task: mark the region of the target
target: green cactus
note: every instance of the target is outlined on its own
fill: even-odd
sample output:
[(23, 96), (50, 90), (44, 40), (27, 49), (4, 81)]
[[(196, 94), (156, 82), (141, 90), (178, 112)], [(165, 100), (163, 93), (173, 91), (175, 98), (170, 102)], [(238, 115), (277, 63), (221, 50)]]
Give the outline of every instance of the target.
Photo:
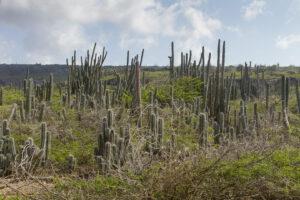
[(257, 130), (261, 127), (260, 126), (259, 116), (257, 108), (257, 104), (255, 101), (254, 106), (253, 112), (254, 111), (253, 117), (254, 116), (255, 127)]
[(270, 87), (268, 83), (264, 84), (266, 85), (266, 109), (268, 112), (269, 108), (269, 91)]
[(286, 79), (284, 75), (281, 77), (281, 97), (282, 109), (283, 111), (286, 107), (286, 102), (285, 104), (286, 98), (286, 88), (285, 83)]
[(300, 99), (299, 84), (299, 80), (297, 80), (296, 83), (296, 88), (295, 86), (296, 91), (297, 105), (297, 112), (300, 113)]
[(130, 127), (128, 124), (125, 128), (124, 135), (124, 140), (125, 150), (127, 148), (130, 142), (130, 137), (131, 139), (130, 134)]
[(122, 138), (118, 138), (117, 145), (118, 153), (117, 151), (118, 159), (118, 165), (120, 166), (124, 164), (125, 158), (125, 148), (124, 139)]
[(66, 159), (67, 163), (66, 162), (67, 170), (70, 172), (74, 171), (74, 170), (76, 166), (76, 162), (77, 162), (75, 157), (71, 154), (69, 154)]
[(140, 79), (141, 67), (140, 63), (137, 61), (136, 60), (135, 69), (136, 69), (135, 74), (135, 90), (134, 97), (133, 112), (136, 113), (140, 113), (141, 111), (141, 81)]
[(206, 114), (204, 113), (200, 113), (199, 116), (198, 134), (199, 140), (199, 146), (205, 146), (207, 142), (207, 125)]
[(113, 117), (114, 119), (113, 115), (113, 111), (112, 110), (108, 110), (107, 118), (108, 120), (108, 128), (112, 128), (113, 126)]
[(13, 138), (8, 135), (6, 136), (1, 137), (0, 142), (0, 153), (0, 176), (4, 176), (9, 174), (13, 171), (11, 169), (15, 161), (16, 153), (15, 143)]
[(48, 83), (48, 89), (47, 96), (48, 98), (47, 99), (50, 103), (52, 101), (54, 86), (54, 80), (52, 72), (50, 75), (49, 85)]
[(51, 145), (51, 135), (47, 130), (47, 125), (44, 121), (41, 125), (41, 138), (40, 149), (44, 150), (43, 151), (43, 161), (42, 159), (43, 164), (44, 166), (49, 157)]
[(162, 141), (164, 133), (164, 122), (163, 118), (159, 118), (158, 121), (158, 129), (157, 134), (158, 132), (157, 138), (158, 136), (157, 141), (157, 148), (160, 149), (162, 144)]
[(25, 116), (24, 101), (21, 101), (21, 103), (19, 107), (20, 109), (20, 113), (21, 121), (24, 122), (25, 122), (26, 118)]
[(219, 115), (219, 122), (220, 130), (221, 134), (224, 134), (225, 130), (225, 116), (223, 112), (220, 112)]
[(236, 135), (235, 131), (233, 127), (231, 127), (229, 128), (230, 138), (229, 139), (233, 141), (237, 140), (236, 139)]
[(45, 114), (46, 104), (44, 103), (43, 102), (40, 109), (39, 118), (39, 122), (42, 122), (44, 119)]
[(2, 87), (0, 89), (0, 105), (1, 107), (4, 103), (4, 91)]
[(113, 129), (109, 129), (109, 140), (108, 141), (112, 144), (114, 144), (116, 135), (115, 131)]
[(8, 121), (7, 120), (3, 120), (2, 125), (2, 135), (5, 136), (9, 136), (9, 132)]
[(174, 70), (174, 42), (172, 42), (171, 45), (171, 56), (169, 56), (170, 64), (170, 78), (171, 82), (173, 80), (175, 76), (174, 75), (175, 71)]
[(106, 90), (105, 95), (105, 99), (106, 105), (105, 103), (106, 107), (107, 110), (110, 109), (111, 105), (110, 100), (109, 92), (110, 91)]
[(216, 144), (220, 144), (221, 142), (221, 138), (220, 127), (218, 123), (218, 122), (215, 121), (213, 124), (213, 128), (214, 132), (213, 131), (214, 139), (214, 143)]
[(26, 88), (27, 92), (26, 90), (26, 96), (25, 111), (27, 120), (31, 120), (32, 108), (32, 95), (33, 85), (33, 81), (34, 80), (30, 79), (28, 81), (28, 87)]
[(106, 161), (106, 171), (109, 171), (111, 168), (112, 152), (112, 146), (110, 142), (106, 142), (105, 145), (105, 150), (104, 157)]
[(286, 86), (285, 91), (285, 107), (288, 111), (289, 97), (289, 79), (287, 76), (285, 83), (285, 88)]

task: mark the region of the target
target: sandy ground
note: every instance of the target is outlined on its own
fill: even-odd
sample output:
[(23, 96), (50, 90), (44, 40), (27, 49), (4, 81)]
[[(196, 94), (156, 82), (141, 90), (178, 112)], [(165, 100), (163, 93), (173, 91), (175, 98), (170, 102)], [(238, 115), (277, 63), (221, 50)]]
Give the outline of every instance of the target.
[(45, 190), (45, 191), (50, 190), (53, 185), (53, 184), (48, 181), (40, 180), (20, 180), (8, 179), (0, 178), (0, 193), (2, 197), (20, 196), (21, 197), (29, 197), (33, 194), (38, 192), (36, 191), (40, 191)]

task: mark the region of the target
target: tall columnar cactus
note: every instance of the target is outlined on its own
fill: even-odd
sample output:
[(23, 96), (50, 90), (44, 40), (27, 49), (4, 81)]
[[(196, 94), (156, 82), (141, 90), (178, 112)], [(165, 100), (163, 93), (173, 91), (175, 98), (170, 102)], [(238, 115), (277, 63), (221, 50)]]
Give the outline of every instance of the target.
[(106, 171), (109, 171), (111, 168), (112, 152), (112, 145), (109, 141), (105, 143), (105, 148), (104, 157), (106, 160)]
[(111, 110), (109, 110), (108, 117), (103, 118), (101, 130), (97, 137), (97, 145), (94, 151), (95, 157), (96, 162), (98, 167), (101, 171), (105, 173), (109, 172), (112, 168), (117, 168), (124, 164), (125, 160), (126, 148), (129, 142), (129, 136), (127, 136), (127, 134), (129, 135), (129, 130), (123, 131), (123, 127), (122, 129), (121, 127), (120, 136), (114, 131), (113, 127), (112, 114), (113, 114)]
[(4, 92), (2, 86), (0, 89), (0, 106), (2, 106), (4, 102)]
[(281, 79), (281, 97), (282, 109), (283, 111), (286, 107), (285, 108), (286, 104), (285, 102), (286, 100), (286, 87), (285, 85), (286, 81), (285, 83), (286, 79), (285, 76), (282, 76)]
[(66, 164), (68, 172), (70, 172), (74, 171), (74, 170), (76, 166), (76, 162), (77, 162), (75, 157), (71, 154), (69, 154), (66, 159), (67, 163), (66, 161)]
[(126, 149), (129, 145), (131, 137), (130, 136), (130, 127), (131, 126), (127, 125), (124, 132), (124, 144)]
[(221, 138), (220, 127), (218, 123), (218, 122), (215, 121), (213, 124), (213, 128), (214, 132), (213, 131), (214, 139), (214, 143), (216, 144), (220, 144), (221, 142)]
[(52, 100), (53, 93), (54, 87), (54, 80), (52, 72), (50, 75), (50, 79), (48, 84), (47, 99), (50, 103)]
[[(150, 153), (153, 153), (155, 150), (157, 142), (157, 128), (158, 130), (157, 121), (157, 116), (153, 113), (151, 114), (150, 123), (150, 145), (148, 146)], [(148, 142), (149, 144), (149, 141)]]
[(26, 94), (28, 86), (28, 79), (24, 79), (23, 82), (23, 93), (25, 97), (26, 95)]
[(107, 110), (110, 109), (111, 105), (110, 96), (109, 97), (109, 92), (110, 91), (106, 90), (105, 95), (105, 105)]
[(12, 167), (15, 160), (16, 152), (14, 138), (7, 136), (5, 136), (0, 138), (0, 176), (4, 176), (10, 174), (12, 171)]
[(20, 109), (20, 114), (21, 120), (24, 124), (26, 117), (25, 116), (24, 101), (21, 101), (21, 103), (19, 107)]
[(224, 113), (225, 111), (225, 92), (224, 79), (225, 63), (225, 41), (223, 41), (222, 56), (221, 72), (220, 87), (220, 99), (219, 97), (220, 103), (219, 103), (220, 105), (220, 111)]
[(117, 161), (117, 165), (120, 166), (124, 164), (125, 158), (125, 146), (124, 139), (122, 138), (118, 138), (117, 145), (117, 156), (119, 159)]
[(171, 56), (169, 56), (170, 64), (170, 80), (172, 81), (174, 78), (174, 72), (175, 74), (174, 65), (174, 42), (172, 42), (171, 45)]
[(43, 164), (45, 164), (49, 157), (51, 145), (51, 135), (47, 130), (47, 125), (44, 121), (41, 125), (41, 140), (40, 147), (43, 151)]
[(31, 120), (32, 108), (32, 99), (33, 93), (32, 95), (33, 87), (33, 81), (34, 80), (30, 79), (28, 81), (28, 87), (26, 89), (26, 96), (25, 111), (27, 120)]
[(199, 97), (196, 98), (195, 107), (195, 114), (198, 115), (199, 115), (199, 114), (201, 110), (201, 98)]
[(40, 147), (41, 149), (45, 149), (46, 147), (47, 130), (47, 125), (44, 121), (41, 125), (41, 140)]
[(10, 135), (10, 129), (8, 128), (8, 124), (7, 120), (4, 120), (2, 126), (2, 131), (0, 134), (0, 176), (4, 176), (10, 174), (12, 170), (11, 170), (14, 160), (15, 162), (16, 151), (14, 139)]
[(258, 130), (260, 126), (259, 116), (257, 108), (257, 104), (255, 101), (254, 106), (254, 110), (253, 108), (254, 112), (253, 114), (254, 118), (255, 128)]
[(115, 129), (109, 129), (109, 140), (108, 141), (112, 144), (114, 144), (116, 139), (116, 134), (114, 130)]
[(10, 135), (10, 131), (8, 125), (8, 120), (3, 120), (2, 125), (2, 135), (5, 136), (10, 136), (9, 133)]
[(225, 130), (225, 114), (222, 112), (220, 112), (219, 115), (219, 121), (220, 131), (222, 135), (224, 134)]
[(211, 65), (211, 53), (209, 53), (208, 58), (206, 69), (206, 73), (205, 76), (206, 74), (205, 80), (205, 84), (206, 86), (209, 82), (210, 69)]
[(72, 93), (72, 88), (71, 84), (70, 75), (68, 75), (67, 84), (67, 102), (68, 106), (71, 106), (71, 93), (72, 95), (71, 91)]
[(81, 97), (80, 103), (80, 107), (82, 112), (85, 112), (87, 102), (86, 95), (82, 94)]
[(220, 110), (219, 107), (219, 98), (220, 100), (219, 91), (219, 83), (220, 79), (219, 81), (220, 65), (220, 41), (221, 43), (220, 39), (218, 42), (217, 59), (217, 67), (215, 77), (215, 94), (214, 98), (215, 96), (214, 103), (214, 116), (218, 116), (219, 110)]
[(239, 120), (238, 130), (244, 132), (242, 133), (246, 133), (248, 131), (248, 127), (247, 112), (246, 106), (244, 101), (242, 100), (241, 99), (240, 104)]
[(158, 120), (158, 124), (157, 135), (158, 133), (157, 138), (157, 148), (160, 149), (161, 149), (162, 141), (164, 133), (164, 122), (163, 118), (159, 118)]
[(266, 109), (268, 112), (269, 108), (269, 96), (270, 94), (269, 93), (270, 87), (268, 83), (266, 83)]
[(39, 118), (39, 122), (42, 122), (44, 119), (45, 114), (46, 104), (44, 103), (43, 102), (40, 108)]
[(289, 79), (284, 76), (282, 76), (281, 85), (281, 96), (282, 106), (283, 124), (285, 127), (285, 128), (289, 129), (288, 111), (288, 105), (289, 89)]
[(296, 88), (295, 86), (296, 91), (297, 105), (297, 112), (300, 113), (300, 100), (299, 85), (299, 80), (297, 80), (296, 83)]
[(256, 78), (256, 97), (259, 98), (260, 97), (260, 93), (259, 78), (259, 66), (256, 66), (255, 74)]
[(135, 89), (134, 104), (134, 112), (139, 113), (141, 112), (141, 89), (140, 72), (140, 67), (141, 67), (138, 61), (136, 61), (136, 74), (135, 81), (136, 81), (135, 85)]
[(128, 49), (127, 54), (127, 59), (125, 73), (125, 80), (127, 80), (128, 79), (129, 67), (130, 53)]
[(110, 128), (110, 130), (113, 126), (113, 111), (111, 110), (109, 110), (107, 115), (108, 123), (108, 128)]
[(285, 107), (288, 111), (289, 96), (289, 79), (287, 76), (285, 83), (285, 88), (286, 86), (285, 91)]
[(204, 113), (200, 113), (199, 116), (198, 134), (199, 140), (199, 146), (206, 146), (207, 142), (207, 125), (206, 114)]
[(76, 64), (76, 51), (74, 52), (74, 56), (72, 56), (71, 63), (72, 64), (67, 63), (69, 69), (69, 73), (70, 81), (72, 87), (72, 91), (73, 95), (79, 88), (83, 88), (83, 94), (92, 96), (96, 94), (96, 83), (102, 76), (102, 67), (107, 55), (105, 48), (102, 49), (102, 53), (98, 54), (96, 52), (96, 42), (91, 53), (88, 50), (85, 59), (81, 59), (81, 65)]
[(236, 133), (234, 129), (234, 127), (230, 127), (229, 130), (229, 135), (230, 133), (229, 137), (231, 137), (229, 139), (233, 141), (237, 140), (236, 139)]

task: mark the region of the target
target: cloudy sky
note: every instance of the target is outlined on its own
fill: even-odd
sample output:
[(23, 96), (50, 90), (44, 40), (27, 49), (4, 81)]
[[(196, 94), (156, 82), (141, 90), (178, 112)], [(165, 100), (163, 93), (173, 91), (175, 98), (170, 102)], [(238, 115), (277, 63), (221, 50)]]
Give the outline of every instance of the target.
[(145, 47), (144, 64), (153, 64), (164, 65), (168, 63), (168, 56), (170, 52), (170, 42), (174, 41), (177, 56), (181, 51), (193, 50), (194, 57), (199, 57), (201, 46), (206, 46), (207, 50), (215, 54), (217, 45), (217, 38), (227, 41), (227, 64), (236, 64), (251, 61), (258, 64), (273, 64), (279, 62), (282, 66), (291, 64), (300, 65), (300, 0), (166, 0), (34, 0), (0, 0), (0, 63), (64, 63), (66, 57), (70, 57), (75, 48), (80, 55), (95, 42), (100, 46), (106, 46), (108, 53), (106, 64), (124, 64), (126, 60), (126, 51), (130, 50), (133, 54), (139, 53)]

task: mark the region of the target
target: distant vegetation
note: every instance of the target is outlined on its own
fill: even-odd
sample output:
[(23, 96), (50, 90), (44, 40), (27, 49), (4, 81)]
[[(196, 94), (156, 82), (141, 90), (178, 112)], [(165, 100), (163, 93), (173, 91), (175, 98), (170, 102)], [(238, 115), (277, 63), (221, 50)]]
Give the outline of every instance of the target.
[(143, 68), (144, 49), (139, 55), (131, 56), (128, 50), (125, 66), (109, 67), (104, 66), (107, 53), (104, 47), (99, 53), (95, 45), (79, 63), (76, 53), (68, 60), (66, 66), (0, 66), (0, 74), (5, 85), (0, 90), (0, 117), (2, 124), (0, 134), (0, 199), (188, 199), (300, 199), (300, 112), (299, 69), (295, 67), (283, 68), (249, 64), (226, 67), (226, 43), (219, 40), (217, 51), (216, 66), (211, 64), (211, 54), (206, 52), (204, 46), (199, 60), (194, 60), (192, 51), (181, 54), (179, 67), (175, 65), (175, 45), (171, 43), (170, 66), (161, 68), (155, 67)]

